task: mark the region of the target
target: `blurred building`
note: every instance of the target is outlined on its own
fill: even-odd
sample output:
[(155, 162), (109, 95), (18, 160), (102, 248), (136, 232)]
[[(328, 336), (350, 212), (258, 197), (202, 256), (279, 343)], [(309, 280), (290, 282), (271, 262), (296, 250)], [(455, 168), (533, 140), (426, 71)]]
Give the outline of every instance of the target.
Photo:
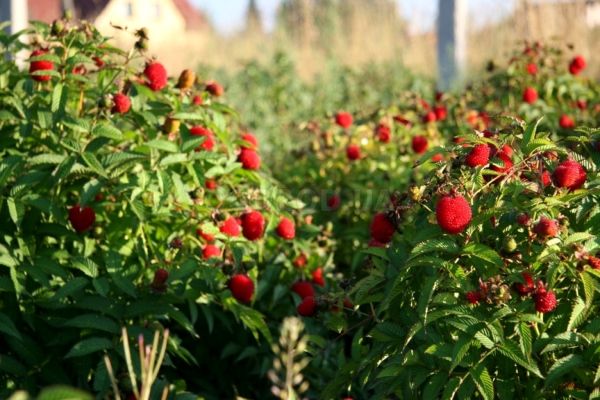
[(143, 27), (147, 28), (150, 40), (150, 52), (163, 60), (166, 66), (172, 69), (178, 69), (195, 66), (194, 54), (199, 52), (212, 33), (212, 27), (205, 15), (191, 5), (190, 0), (28, 0), (29, 19), (43, 21), (49, 23), (63, 15), (63, 10), (68, 9), (72, 10), (75, 18), (92, 22), (102, 33), (115, 39), (119, 45), (128, 46), (132, 44), (134, 40), (132, 32)]

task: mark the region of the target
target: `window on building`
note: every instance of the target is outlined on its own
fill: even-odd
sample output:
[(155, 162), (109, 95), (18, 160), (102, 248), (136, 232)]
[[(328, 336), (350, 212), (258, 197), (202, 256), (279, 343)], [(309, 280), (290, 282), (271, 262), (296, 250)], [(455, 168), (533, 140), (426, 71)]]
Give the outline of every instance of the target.
[(134, 16), (133, 15), (133, 5), (131, 1), (126, 1), (123, 6), (123, 11), (125, 16), (128, 17)]

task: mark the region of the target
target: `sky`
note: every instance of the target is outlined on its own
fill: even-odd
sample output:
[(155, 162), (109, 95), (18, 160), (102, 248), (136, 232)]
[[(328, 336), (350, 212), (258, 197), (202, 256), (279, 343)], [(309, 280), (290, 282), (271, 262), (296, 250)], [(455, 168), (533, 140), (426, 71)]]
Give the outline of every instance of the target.
[[(241, 27), (244, 21), (248, 0), (190, 0), (193, 4), (207, 13), (213, 21), (219, 31), (223, 33), (232, 33)], [(402, 14), (411, 22), (411, 32), (423, 32), (433, 28), (437, 13), (437, 6), (438, 0), (397, 0)], [(474, 21), (481, 24), (502, 16), (509, 12), (515, 0), (468, 0), (470, 13), (476, 17)], [(271, 29), (275, 22), (276, 11), (280, 0), (257, 0), (266, 28)]]

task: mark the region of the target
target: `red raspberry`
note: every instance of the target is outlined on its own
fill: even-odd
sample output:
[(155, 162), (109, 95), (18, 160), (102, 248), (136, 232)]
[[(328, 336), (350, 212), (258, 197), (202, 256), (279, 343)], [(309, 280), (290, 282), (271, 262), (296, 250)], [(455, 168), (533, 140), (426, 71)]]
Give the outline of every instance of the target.
[(97, 68), (102, 68), (105, 64), (105, 62), (98, 56), (93, 56), (92, 59)]
[(351, 144), (347, 146), (346, 151), (347, 158), (351, 161), (359, 160), (361, 157), (361, 150), (359, 145), (355, 144)]
[(586, 61), (584, 57), (580, 55), (576, 55), (571, 61), (569, 65), (569, 72), (573, 75), (577, 75), (585, 69), (586, 65)]
[[(42, 82), (49, 81), (52, 77), (49, 75), (31, 75), (33, 72), (39, 71), (54, 70), (54, 66), (53, 61), (41, 60), (39, 61), (31, 61), (29, 71), (31, 76), (35, 81)], [(49, 51), (45, 49), (36, 49), (31, 54), (31, 58), (46, 55)]]
[(327, 205), (330, 210), (334, 210), (338, 208), (339, 207), (341, 203), (341, 199), (339, 195), (335, 194), (334, 194), (327, 199)]
[(544, 170), (541, 175), (541, 182), (543, 187), (545, 187), (549, 186), (552, 182), (551, 174), (548, 171)]
[(489, 161), (490, 153), (490, 147), (486, 144), (479, 144), (474, 147), (466, 157), (465, 161), (468, 166), (473, 168), (477, 166), (482, 166), (486, 165)]
[(438, 202), (436, 206), (436, 219), (441, 229), (447, 233), (452, 234), (458, 234), (465, 230), (471, 221), (472, 215), (471, 207), (465, 198), (460, 195), (444, 195)]
[(160, 268), (155, 271), (153, 280), (152, 285), (154, 287), (160, 287), (164, 285), (168, 279), (169, 275), (168, 271), (162, 268)]
[(558, 235), (559, 229), (558, 225), (556, 221), (545, 217), (541, 217), (540, 219), (534, 227), (533, 230), (536, 234), (543, 238), (548, 237), (554, 237)]
[(206, 244), (203, 249), (202, 251), (202, 255), (204, 260), (207, 260), (211, 258), (220, 258), (221, 256), (221, 250), (216, 245), (212, 244)]
[(254, 282), (245, 274), (237, 274), (232, 276), (228, 283), (228, 286), (232, 294), (235, 299), (242, 303), (249, 303), (253, 297), (254, 291)]
[(220, 232), (230, 237), (236, 237), (240, 235), (241, 231), (241, 227), (237, 219), (232, 216), (230, 216), (221, 224), (220, 228)]
[(303, 299), (307, 297), (311, 297), (315, 295), (315, 291), (313, 286), (310, 282), (304, 281), (296, 281), (292, 286), (292, 291), (296, 293)]
[(112, 113), (117, 113), (124, 114), (126, 113), (130, 110), (131, 104), (130, 98), (126, 95), (122, 93), (117, 93), (113, 95), (113, 102), (114, 104), (112, 109)]
[(502, 166), (496, 165), (492, 165), (491, 169), (499, 173), (505, 173), (510, 170), (513, 166), (513, 163), (510, 157), (503, 151), (501, 151), (494, 155), (502, 161)]
[(215, 236), (211, 234), (204, 232), (201, 228), (197, 228), (196, 230), (196, 234), (205, 240), (206, 242), (211, 243), (215, 241)]
[(518, 224), (525, 226), (529, 225), (530, 221), (530, 218), (528, 214), (526, 213), (521, 213), (523, 214), (519, 214), (516, 218)]
[(375, 129), (375, 133), (379, 141), (383, 143), (389, 143), (391, 139), (391, 129), (388, 125), (384, 123), (379, 123)]
[(446, 119), (447, 117), (447, 109), (445, 106), (441, 105), (434, 107), (434, 110), (433, 110), (437, 121), (442, 121)]
[(553, 291), (547, 291), (541, 282), (540, 282), (536, 291), (534, 294), (535, 307), (536, 311), (544, 314), (552, 311), (556, 308), (557, 304), (556, 296)]
[(423, 154), (427, 150), (428, 146), (428, 141), (424, 136), (418, 135), (412, 138), (412, 148), (415, 153), (419, 154)]
[(199, 95), (195, 95), (192, 100), (192, 102), (193, 104), (198, 106), (203, 104), (203, 98)]
[(257, 150), (258, 148), (258, 141), (255, 135), (251, 133), (247, 132), (241, 135), (241, 139), (246, 143), (240, 147), (248, 149), (253, 150)]
[(195, 126), (190, 129), (190, 134), (193, 136), (202, 136), (206, 138), (202, 143), (196, 150), (203, 149), (207, 151), (212, 151), (215, 145), (215, 140), (214, 133), (210, 129), (200, 126)]
[(538, 94), (536, 89), (531, 87), (528, 87), (524, 90), (523, 95), (523, 101), (529, 104), (531, 104), (535, 103), (538, 99)]
[(323, 276), (323, 268), (319, 267), (313, 271), (312, 274), (312, 279), (313, 283), (322, 287), (326, 286), (325, 285), (325, 280)]
[(577, 162), (570, 159), (559, 164), (552, 174), (552, 178), (555, 185), (560, 188), (567, 188), (571, 190), (575, 190), (581, 188), (584, 184), (587, 177), (586, 172), (582, 166)]
[(434, 111), (430, 111), (426, 113), (422, 118), (423, 123), (432, 123), (436, 121), (437, 119), (436, 113)]
[(218, 184), (216, 180), (212, 179), (206, 179), (205, 184), (206, 185), (204, 185), (207, 190), (215, 190), (218, 186)]
[(78, 203), (68, 210), (68, 217), (70, 222), (72, 226), (76, 232), (81, 233), (86, 231), (90, 229), (95, 222), (96, 217), (95, 212), (91, 207), (81, 207)]
[(565, 114), (562, 114), (559, 119), (559, 126), (564, 129), (572, 129), (575, 127), (575, 123), (573, 119), (569, 116)]
[(436, 153), (438, 154), (434, 154), (431, 158), (431, 162), (437, 162), (435, 163), (443, 161), (443, 155), (440, 153)]
[(353, 122), (353, 118), (351, 114), (350, 113), (341, 111), (341, 112), (336, 113), (335, 118), (335, 120), (336, 124), (345, 129), (349, 128), (352, 124)]
[(470, 291), (466, 293), (465, 296), (467, 300), (470, 304), (477, 304), (482, 300), (481, 296), (482, 297), (479, 291)]
[(242, 163), (242, 167), (247, 170), (258, 170), (261, 164), (261, 160), (260, 156), (256, 151), (249, 149), (242, 148), (242, 149), (238, 156), (238, 162)]
[(263, 235), (265, 227), (265, 220), (261, 213), (257, 211), (249, 211), (241, 216), (242, 231), (245, 238), (252, 241), (260, 239)]
[(293, 264), (296, 268), (303, 268), (306, 266), (307, 262), (307, 256), (303, 253), (299, 255), (294, 259)]
[(531, 75), (536, 75), (538, 71), (538, 68), (536, 64), (534, 63), (528, 63), (526, 67), (527, 73)]
[(584, 110), (587, 108), (587, 101), (584, 99), (578, 99), (576, 102), (576, 104), (577, 108), (583, 111)]
[(529, 273), (525, 272), (522, 272), (522, 276), (524, 283), (519, 282), (515, 284), (515, 288), (517, 292), (518, 292), (520, 296), (525, 296), (532, 292), (535, 288), (534, 282), (532, 277)]
[(377, 242), (386, 244), (391, 242), (393, 236), (396, 230), (394, 226), (385, 213), (377, 213), (373, 218), (371, 223), (370, 228), (371, 237), (377, 241)]
[(293, 221), (285, 217), (282, 217), (277, 227), (277, 234), (282, 238), (288, 240), (294, 239), (295, 235), (295, 225)]
[(222, 86), (218, 83), (213, 81), (206, 83), (205, 90), (213, 96), (218, 97), (222, 96), (224, 94), (224, 90)]
[(592, 256), (588, 256), (587, 262), (593, 269), (600, 270), (600, 258)]
[(316, 303), (314, 297), (310, 296), (305, 298), (304, 298), (301, 303), (297, 306), (297, 310), (300, 316), (309, 317), (313, 316), (316, 312)]
[(144, 74), (147, 80), (146, 84), (151, 90), (155, 91), (159, 91), (166, 87), (167, 83), (167, 71), (161, 63), (156, 62), (152, 62), (147, 64), (144, 71)]

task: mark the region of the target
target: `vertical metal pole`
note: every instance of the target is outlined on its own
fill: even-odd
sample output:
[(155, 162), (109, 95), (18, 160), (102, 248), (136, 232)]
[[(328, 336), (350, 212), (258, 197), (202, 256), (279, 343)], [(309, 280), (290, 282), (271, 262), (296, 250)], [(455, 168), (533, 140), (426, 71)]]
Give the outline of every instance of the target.
[(461, 77), (466, 62), (467, 50), (467, 28), (468, 8), (466, 0), (438, 0), (437, 43), (438, 65), (438, 87), (442, 90), (446, 90)]

